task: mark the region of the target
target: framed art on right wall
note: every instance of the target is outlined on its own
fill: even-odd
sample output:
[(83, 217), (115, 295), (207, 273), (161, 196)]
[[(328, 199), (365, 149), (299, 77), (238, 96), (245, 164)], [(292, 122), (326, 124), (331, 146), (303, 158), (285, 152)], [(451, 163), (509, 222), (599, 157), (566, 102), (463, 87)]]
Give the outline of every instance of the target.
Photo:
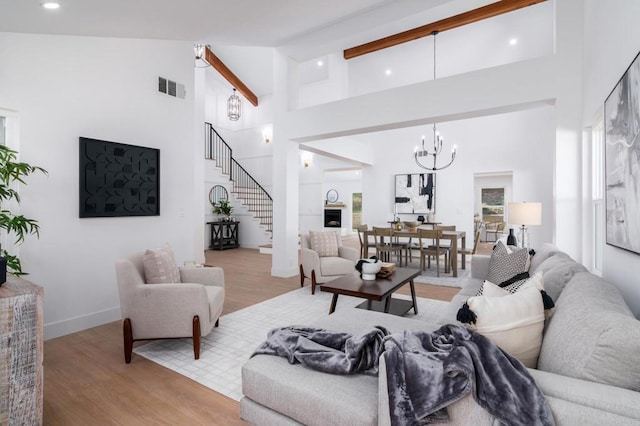
[(606, 240), (607, 244), (640, 254), (640, 222), (637, 218), (640, 207), (640, 67), (639, 54), (634, 59), (605, 101), (604, 105), (605, 127), (605, 184), (606, 206)]

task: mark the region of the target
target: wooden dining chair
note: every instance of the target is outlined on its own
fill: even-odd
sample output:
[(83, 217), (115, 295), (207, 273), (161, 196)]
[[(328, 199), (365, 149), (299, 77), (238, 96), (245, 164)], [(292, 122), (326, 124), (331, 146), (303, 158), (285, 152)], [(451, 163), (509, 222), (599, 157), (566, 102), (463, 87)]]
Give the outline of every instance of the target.
[(437, 276), (440, 277), (440, 257), (444, 255), (445, 269), (449, 261), (448, 256), (448, 251), (440, 249), (440, 240), (443, 231), (436, 229), (429, 229), (417, 228), (420, 254), (420, 267), (421, 271), (425, 271), (425, 258), (427, 258), (427, 265), (430, 269), (431, 257), (434, 257), (436, 261), (436, 268)]
[[(479, 244), (481, 233), (481, 229), (477, 229), (474, 235), (474, 240), (473, 247), (471, 248), (458, 248), (457, 252), (459, 256), (460, 255), (464, 254), (465, 255), (476, 255)], [(466, 269), (466, 267), (465, 263), (461, 263), (462, 267), (462, 269)]]
[(391, 228), (373, 227), (374, 239), (375, 239), (376, 255), (381, 261), (390, 261), (390, 254), (395, 253), (399, 261), (399, 266), (402, 266), (402, 247), (393, 243), (393, 236), (394, 230)]
[(369, 230), (369, 229), (367, 224), (363, 224), (357, 227), (358, 236), (360, 244), (360, 259), (369, 258), (369, 253), (365, 253), (365, 245), (364, 243), (367, 239), (367, 245), (368, 249), (375, 248), (375, 242), (369, 241), (367, 236), (363, 233)]
[(503, 233), (504, 229), (506, 225), (505, 222), (499, 222), (494, 225), (490, 224), (486, 226), (485, 231), (486, 232), (485, 237), (485, 241), (489, 241), (488, 236), (489, 238), (489, 234), (493, 234), (495, 238), (494, 241), (497, 241)]
[[(445, 266), (445, 273), (449, 273), (449, 269), (452, 268), (452, 263), (453, 261), (451, 255), (451, 241), (440, 241), (440, 251), (446, 251), (449, 259)], [(456, 231), (456, 225), (436, 225), (433, 229), (444, 231)]]

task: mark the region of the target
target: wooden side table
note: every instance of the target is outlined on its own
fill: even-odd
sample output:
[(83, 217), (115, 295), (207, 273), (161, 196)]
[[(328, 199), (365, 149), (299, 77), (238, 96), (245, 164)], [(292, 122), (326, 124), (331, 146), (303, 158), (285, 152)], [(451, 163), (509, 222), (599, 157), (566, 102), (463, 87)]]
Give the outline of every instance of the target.
[(239, 247), (239, 226), (240, 222), (222, 221), (217, 221), (215, 222), (207, 222), (210, 227), (210, 244), (209, 248), (215, 250), (224, 250)]
[(7, 282), (0, 287), (0, 425), (23, 424), (33, 425), (42, 424), (43, 400), (43, 288), (13, 275), (7, 275)]

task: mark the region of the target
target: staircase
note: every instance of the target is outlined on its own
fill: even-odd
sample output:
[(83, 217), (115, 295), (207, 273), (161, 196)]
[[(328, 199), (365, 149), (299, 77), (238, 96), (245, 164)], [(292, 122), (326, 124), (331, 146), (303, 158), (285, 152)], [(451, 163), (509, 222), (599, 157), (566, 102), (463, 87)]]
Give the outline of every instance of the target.
[(210, 123), (205, 123), (205, 158), (215, 161), (215, 166), (221, 169), (222, 174), (227, 175), (232, 183), (232, 187), (231, 192), (234, 196), (243, 206), (247, 207), (248, 211), (265, 227), (267, 232), (272, 232), (273, 228), (273, 202), (272, 198), (266, 191), (233, 157), (231, 148), (215, 130)]

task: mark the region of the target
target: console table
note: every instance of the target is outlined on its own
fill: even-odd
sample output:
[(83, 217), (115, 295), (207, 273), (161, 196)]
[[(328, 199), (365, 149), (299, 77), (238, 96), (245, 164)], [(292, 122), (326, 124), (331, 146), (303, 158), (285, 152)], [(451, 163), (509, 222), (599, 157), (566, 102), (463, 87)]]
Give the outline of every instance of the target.
[(239, 247), (239, 222), (223, 221), (219, 221), (215, 222), (207, 222), (210, 227), (210, 244), (209, 248), (215, 250), (224, 250)]
[(8, 274), (6, 283), (0, 286), (0, 425), (33, 425), (42, 424), (43, 396), (43, 288), (23, 279)]

